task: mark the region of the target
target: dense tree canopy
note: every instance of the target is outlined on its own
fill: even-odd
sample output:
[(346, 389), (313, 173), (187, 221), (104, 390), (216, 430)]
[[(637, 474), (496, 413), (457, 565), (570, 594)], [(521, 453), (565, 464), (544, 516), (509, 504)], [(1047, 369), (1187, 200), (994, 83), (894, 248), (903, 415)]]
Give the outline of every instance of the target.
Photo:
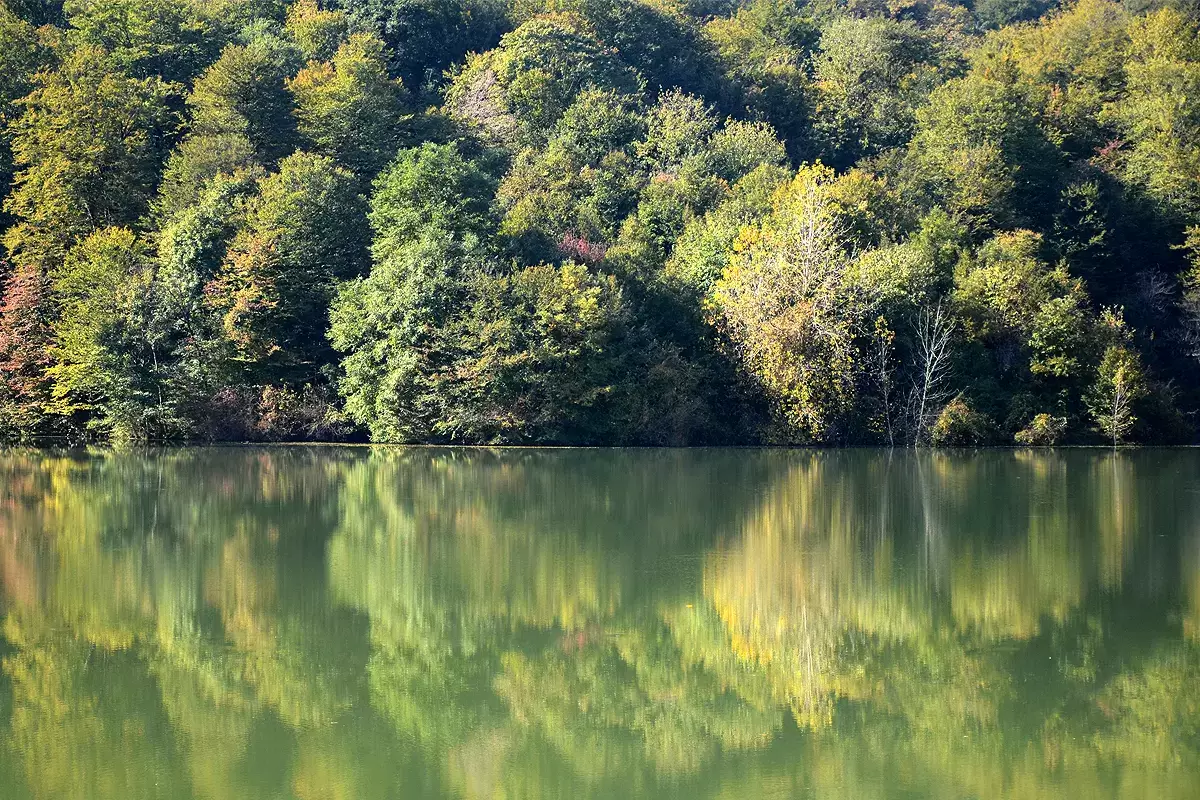
[(607, 443), (941, 443), (1170, 442), (1192, 440), (1200, 396), (1200, 20), (1191, 4), (1097, 1), (880, 4), (760, 0), (666, 4), (642, 0), (260, 0), (48, 3), (0, 2), (0, 229), (0, 435), (280, 438), (341, 434), (391, 441)]

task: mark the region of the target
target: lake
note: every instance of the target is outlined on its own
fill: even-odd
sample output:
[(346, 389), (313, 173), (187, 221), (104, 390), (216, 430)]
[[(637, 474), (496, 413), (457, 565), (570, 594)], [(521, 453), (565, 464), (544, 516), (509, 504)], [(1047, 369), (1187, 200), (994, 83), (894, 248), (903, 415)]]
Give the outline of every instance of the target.
[(322, 798), (1195, 798), (1200, 792), (1200, 450), (915, 452), (862, 450), (516, 450), (334, 447), (249, 447), (108, 451), (0, 450), (0, 794), (5, 798)]

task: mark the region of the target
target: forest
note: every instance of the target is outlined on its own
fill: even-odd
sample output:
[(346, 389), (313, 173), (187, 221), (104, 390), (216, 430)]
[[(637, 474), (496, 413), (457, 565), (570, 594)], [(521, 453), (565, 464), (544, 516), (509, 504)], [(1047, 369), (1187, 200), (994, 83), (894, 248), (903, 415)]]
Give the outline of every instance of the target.
[(1193, 0), (811, 0), (14, 0), (0, 0), (0, 282), (0, 440), (355, 440), (473, 444), (688, 445), (711, 444), (1043, 445), (1193, 442), (1200, 401), (1200, 6)]

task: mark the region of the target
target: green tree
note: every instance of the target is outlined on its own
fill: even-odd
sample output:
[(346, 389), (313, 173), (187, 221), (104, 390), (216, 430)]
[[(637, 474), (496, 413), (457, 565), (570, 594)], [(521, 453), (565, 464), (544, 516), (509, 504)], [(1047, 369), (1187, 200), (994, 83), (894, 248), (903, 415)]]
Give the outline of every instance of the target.
[(287, 31), (297, 43), (306, 59), (322, 62), (330, 60), (349, 35), (349, 21), (345, 12), (339, 9), (322, 9), (315, 0), (297, 0), (288, 7), (286, 26)]
[(138, 77), (159, 76), (168, 81), (188, 82), (213, 60), (220, 48), (222, 38), (214, 20), (200, 13), (201, 6), (188, 0), (103, 0), (66, 0), (64, 8), (70, 28), (68, 38), (75, 45), (102, 47), (109, 52), (115, 67)]
[(546, 135), (579, 94), (588, 88), (616, 90), (625, 94), (639, 89), (637, 74), (620, 60), (618, 53), (598, 40), (584, 20), (570, 12), (538, 16), (504, 36), (497, 48), (469, 59), (448, 89), (447, 103), (456, 114), (479, 125), (506, 144), (521, 142), (544, 142)]
[[(22, 109), (18, 101), (34, 89), (34, 77), (38, 70), (48, 65), (51, 55), (50, 50), (42, 43), (35, 28), (15, 15), (5, 6), (0, 3), (0, 194), (7, 196), (13, 173), (13, 167), (9, 127), (19, 115)], [(0, 229), (6, 228), (10, 221), (4, 212), (0, 210)]]
[(998, 28), (1016, 23), (1035, 20), (1055, 5), (1054, 0), (982, 0), (974, 6), (975, 14), (982, 24), (988, 27)]
[(245, 364), (254, 380), (265, 382), (280, 380), (302, 383), (316, 379), (322, 366), (333, 361), (325, 338), (328, 308), (338, 282), (358, 277), (365, 271), (367, 247), (365, 208), (353, 175), (322, 156), (298, 152), (280, 162), (278, 171), (263, 178), (225, 257), (223, 267), (207, 290), (212, 306), (222, 314), (224, 331), (232, 346), (234, 359)]
[(481, 52), (492, 46), (506, 27), (500, 7), (481, 0), (342, 0), (352, 24), (376, 32), (388, 45), (391, 58), (391, 72), (414, 92), (420, 92), (428, 85), (438, 85), (443, 73), (470, 52)]
[(1176, 9), (1164, 8), (1139, 18), (1131, 23), (1126, 95), (1111, 108), (1111, 114), (1129, 143), (1128, 150), (1116, 159), (1126, 181), (1145, 190), (1168, 209), (1191, 221), (1200, 213), (1200, 121), (1200, 113), (1189, 100), (1200, 93), (1200, 21)]
[(423, 236), (426, 229), (436, 229), (479, 240), (484, 239), (495, 229), (490, 207), (495, 188), (495, 180), (454, 144), (441, 145), (427, 143), (422, 146), (401, 151), (386, 171), (375, 181), (371, 204), (371, 222), (375, 235), (372, 246), (375, 262), (383, 262)]
[(219, 308), (215, 310), (204, 291), (219, 274), (235, 235), (244, 227), (263, 173), (259, 168), (230, 175), (219, 175), (208, 183), (194, 201), (172, 214), (157, 231), (154, 295), (154, 323), (165, 332), (171, 376), (164, 390), (168, 399), (191, 424), (195, 433), (218, 430), (229, 420), (220, 420), (221, 412), (210, 402), (240, 376), (228, 366), (228, 349)]
[(545, 6), (572, 10), (581, 15), (594, 28), (598, 37), (644, 78), (651, 96), (663, 91), (674, 89), (715, 98), (721, 96), (724, 88), (713, 47), (702, 35), (697, 21), (671, 6), (622, 0), (568, 0), (568, 2), (548, 2)]
[(785, 141), (793, 158), (813, 157), (814, 151), (811, 140), (811, 120), (812, 102), (808, 64), (809, 54), (816, 40), (816, 26), (806, 8), (794, 0), (754, 0), (746, 4), (739, 4), (731, 17), (714, 17), (704, 25), (705, 38), (711, 41), (732, 91), (744, 107), (771, 124)]
[(1013, 82), (1004, 63), (977, 66), (967, 76), (946, 82), (932, 93), (928, 104), (917, 110), (917, 129), (909, 145), (915, 172), (909, 179), (929, 191), (936, 202), (978, 227), (1009, 226), (1022, 220), (1035, 221), (1045, 216), (1054, 196), (1049, 190), (1061, 165), (1059, 150), (1047, 140), (1039, 124), (1039, 107), (1026, 88)]
[(1081, 281), (1071, 275), (1063, 263), (1053, 267), (1044, 260), (1044, 239), (1028, 230), (998, 234), (962, 260), (956, 272), (954, 296), (970, 358), (964, 359), (964, 373), (988, 390), (975, 392), (975, 399), (983, 411), (1002, 421), (1006, 434), (1015, 434), (1037, 413), (1063, 414), (1077, 409), (1099, 356), (1097, 342), (1104, 337)]
[(339, 47), (329, 63), (311, 63), (286, 84), (296, 99), (299, 132), (317, 152), (328, 155), (358, 174), (372, 176), (394, 156), (400, 140), (400, 123), (403, 110), (403, 91), (399, 82), (390, 80), (387, 75), (383, 41), (370, 34), (355, 34)]
[(76, 48), (58, 70), (38, 74), (35, 89), (22, 101), (24, 111), (11, 127), (14, 154), (18, 172), (14, 189), (4, 205), (20, 221), (6, 233), (5, 244), (17, 264), (49, 265), (58, 262), (77, 238), (97, 228), (131, 222), (146, 210), (169, 142), (168, 134), (175, 117), (167, 110), (171, 89), (157, 78), (133, 79), (111, 70), (104, 50), (86, 47)]
[(377, 180), (371, 202), (370, 220), (374, 233), (371, 271), (367, 277), (346, 283), (340, 290), (331, 312), (330, 338), (335, 349), (343, 354), (340, 388), (349, 416), (367, 429), (376, 441), (413, 441), (430, 433), (439, 413), (423, 382), (446, 364), (441, 331), (466, 300), (466, 285), (478, 275), (494, 270), (483, 241), (494, 227), (489, 208), (494, 185), (491, 177), (463, 155), (456, 145), (429, 145), (402, 151)]
[(224, 133), (224, 134), (188, 136), (172, 152), (165, 166), (158, 194), (153, 203), (153, 211), (160, 224), (200, 201), (210, 183), (223, 174), (227, 176), (263, 168), (251, 142), (243, 133)]
[(284, 82), (300, 67), (300, 55), (295, 46), (274, 37), (261, 35), (244, 44), (228, 44), (220, 56), (196, 81), (187, 101), (192, 113), (191, 136), (208, 140), (212, 137), (235, 135), (247, 139), (263, 163), (271, 163), (291, 153), (296, 144), (296, 125), (292, 114), (293, 102)]
[(613, 385), (630, 378), (621, 362), (620, 339), (629, 323), (629, 310), (614, 279), (590, 274), (585, 267), (569, 263), (559, 267), (537, 265), (507, 276), (480, 279), (472, 288), (475, 298), (469, 312), (448, 331), (455, 356), (451, 370), (432, 376), (429, 389), (443, 409), (431, 432), (438, 439), (495, 443), (529, 443), (583, 444), (622, 440), (624, 432), (620, 428), (619, 389)]
[(707, 295), (715, 283), (721, 278), (737, 239), (743, 228), (756, 226), (771, 211), (773, 193), (790, 178), (789, 170), (764, 164), (733, 185), (730, 195), (722, 203), (702, 216), (691, 219), (681, 234), (665, 267), (665, 277), (671, 282), (692, 293), (696, 302)]
[(34, 90), (22, 101), (24, 112), (10, 127), (17, 173), (14, 189), (5, 202), (5, 209), (18, 220), (3, 236), (13, 266), (5, 281), (5, 293), (0, 309), (0, 362), (4, 365), (0, 395), (8, 427), (27, 432), (37, 427), (48, 386), (43, 370), (51, 364), (47, 355), (55, 309), (50, 275), (76, 241), (99, 228), (132, 223), (146, 210), (167, 146), (173, 116), (168, 110), (169, 89), (159, 78), (135, 79), (111, 71), (105, 51), (83, 46), (74, 50), (58, 69), (37, 74)]
[(512, 238), (516, 250), (532, 261), (566, 256), (589, 262), (598, 262), (617, 235), (622, 221), (633, 209), (647, 174), (634, 155), (635, 144), (644, 136), (645, 124), (633, 99), (609, 91), (591, 90), (581, 93), (558, 122), (544, 149), (529, 148), (520, 152), (498, 188), (498, 202), (504, 214), (500, 233)]
[(1183, 290), (1180, 302), (1184, 342), (1192, 359), (1200, 363), (1200, 227), (1188, 228), (1186, 243), (1190, 264), (1183, 277)]
[(858, 19), (848, 16), (835, 21), (822, 31), (819, 50), (814, 59), (814, 87), (816, 91), (815, 126), (824, 150), (836, 166), (850, 166), (861, 158), (908, 141), (914, 122), (914, 112), (924, 99), (922, 95), (931, 88), (934, 54), (929, 41), (913, 24), (881, 18)]
[(164, 385), (167, 365), (166, 332), (157, 325), (153, 311), (154, 263), (149, 246), (127, 228), (106, 228), (88, 237), (73, 248), (53, 277), (55, 296), (61, 310), (54, 326), (54, 343), (51, 353), (56, 363), (48, 371), (54, 382), (52, 413), (80, 418), (115, 439), (140, 439), (177, 433), (181, 424), (167, 400)]
[(993, 36), (986, 47), (1002, 47), (1006, 57), (1033, 91), (1045, 95), (1043, 123), (1069, 152), (1087, 158), (1117, 135), (1106, 111), (1125, 94), (1126, 68), (1129, 56), (1129, 36), (1130, 14), (1123, 6), (1110, 0), (1079, 0), (1042, 19), (1039, 24), (1011, 28)]
[[(467, 283), (496, 268), (473, 236), (435, 227), (421, 230), (401, 247), (376, 248), (376, 260), (369, 277), (343, 285), (331, 310), (330, 338), (335, 349), (343, 353), (342, 368), (344, 374), (339, 384), (347, 415), (368, 430), (373, 442), (406, 442), (436, 440), (435, 428), (443, 417), (441, 398), (431, 391), (430, 380), (450, 367), (453, 343), (446, 341), (445, 327), (468, 301)], [(373, 220), (387, 217), (376, 199)]]

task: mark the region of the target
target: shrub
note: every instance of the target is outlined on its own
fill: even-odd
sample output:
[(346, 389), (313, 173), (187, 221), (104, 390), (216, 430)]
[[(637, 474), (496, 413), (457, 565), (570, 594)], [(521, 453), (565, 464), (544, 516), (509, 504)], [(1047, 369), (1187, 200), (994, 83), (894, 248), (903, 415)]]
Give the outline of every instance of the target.
[(932, 428), (932, 443), (937, 446), (970, 446), (984, 444), (990, 438), (995, 426), (988, 416), (972, 409), (965, 397), (960, 394), (948, 403), (942, 410)]
[(1051, 446), (1059, 443), (1067, 427), (1067, 419), (1063, 417), (1056, 417), (1046, 413), (1039, 413), (1033, 417), (1026, 427), (1016, 433), (1014, 438), (1017, 443), (1028, 446)]

